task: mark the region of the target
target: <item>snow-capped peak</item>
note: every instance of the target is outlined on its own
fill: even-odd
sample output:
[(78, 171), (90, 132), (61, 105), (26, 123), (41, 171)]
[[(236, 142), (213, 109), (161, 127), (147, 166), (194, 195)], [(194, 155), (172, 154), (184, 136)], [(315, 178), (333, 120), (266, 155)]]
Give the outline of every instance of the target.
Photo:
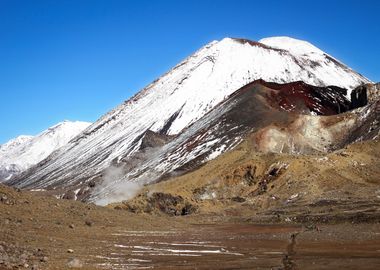
[(286, 50), (293, 54), (302, 55), (312, 53), (324, 55), (324, 52), (315, 46), (310, 43), (309, 42), (284, 36), (277, 36), (279, 37), (274, 37), (264, 38), (258, 41), (261, 43), (273, 48), (281, 49)]
[(78, 121), (72, 122), (66, 120), (55, 125), (35, 136), (22, 135), (15, 138), (0, 146), (0, 182), (8, 179), (15, 174), (20, 172), (39, 162), (44, 159), (55, 150), (63, 146), (64, 145), (79, 133), (89, 126), (91, 123)]
[(7, 152), (8, 150), (18, 146), (24, 143), (25, 143), (33, 138), (33, 136), (29, 135), (21, 135), (17, 137), (13, 139), (12, 139), (5, 143), (1, 145), (0, 146), (0, 155), (3, 153)]

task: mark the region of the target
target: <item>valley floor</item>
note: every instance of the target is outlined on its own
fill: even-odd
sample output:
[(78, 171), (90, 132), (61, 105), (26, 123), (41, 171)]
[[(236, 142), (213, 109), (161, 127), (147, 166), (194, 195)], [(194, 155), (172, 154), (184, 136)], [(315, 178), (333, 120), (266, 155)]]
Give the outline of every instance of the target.
[(221, 215), (198, 214), (174, 217), (145, 214), (134, 214), (127, 211), (95, 206), (74, 201), (60, 200), (0, 186), (0, 269), (66, 269), (71, 268), (94, 269), (339, 269), (376, 269), (380, 264), (380, 226), (378, 222), (363, 223), (339, 222), (334, 224), (303, 223), (285, 222), (266, 224), (258, 216), (257, 220)]

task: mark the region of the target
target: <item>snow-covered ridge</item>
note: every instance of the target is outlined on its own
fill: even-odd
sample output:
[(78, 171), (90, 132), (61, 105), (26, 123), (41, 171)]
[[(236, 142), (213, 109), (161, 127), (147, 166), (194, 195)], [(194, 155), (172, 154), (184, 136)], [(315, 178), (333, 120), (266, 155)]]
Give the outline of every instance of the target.
[(274, 37), (264, 38), (258, 41), (261, 43), (273, 48), (282, 49), (286, 50), (293, 54), (300, 55), (308, 54), (312, 53), (321, 55), (325, 54), (324, 52), (315, 46), (310, 43), (306, 41), (296, 39), (284, 36), (280, 37)]
[(41, 161), (54, 151), (64, 145), (90, 125), (90, 123), (77, 121), (76, 122), (64, 121), (49, 128), (36, 136), (32, 136), (22, 135), (15, 138), (0, 146), (0, 181), (7, 180), (15, 174), (25, 170)]
[(260, 79), (270, 82), (284, 83), (298, 81), (303, 81), (309, 84), (319, 86), (335, 85), (351, 90), (359, 85), (370, 81), (326, 54), (315, 53), (316, 49), (301, 54), (263, 44), (240, 39), (226, 38), (220, 41), (213, 41), (185, 59), (172, 69), (143, 89), (133, 97), (105, 115), (80, 135), (49, 157), (49, 161), (26, 174), (19, 180), (20, 186), (33, 186), (34, 182), (38, 181), (42, 187), (74, 182), (80, 179), (89, 179), (110, 166), (111, 162), (117, 162), (134, 154), (139, 148), (143, 134), (148, 130), (165, 135), (174, 135), (179, 134), (205, 115), (234, 92), (251, 82)]
[(2, 145), (0, 145), (0, 155), (6, 154), (9, 151), (13, 151), (11, 150), (33, 139), (33, 136), (29, 135), (21, 135), (11, 140), (10, 140)]
[[(361, 81), (364, 81), (368, 83), (372, 83), (371, 81), (356, 72), (332, 56), (321, 50), (309, 42), (284, 36), (279, 37), (275, 37), (263, 38), (258, 42), (261, 43), (272, 48), (283, 50), (302, 59), (306, 59), (311, 63), (315, 63), (316, 66), (315, 71), (320, 79), (325, 82), (329, 82), (328, 84), (323, 86), (332, 85), (339, 86), (348, 89), (347, 98), (350, 99), (350, 94), (352, 90), (356, 86), (355, 84)], [(347, 78), (344, 74), (356, 74), (350, 78)], [(331, 79), (336, 80), (332, 83)], [(322, 67), (323, 72), (320, 72)], [(334, 63), (334, 65), (330, 64)]]

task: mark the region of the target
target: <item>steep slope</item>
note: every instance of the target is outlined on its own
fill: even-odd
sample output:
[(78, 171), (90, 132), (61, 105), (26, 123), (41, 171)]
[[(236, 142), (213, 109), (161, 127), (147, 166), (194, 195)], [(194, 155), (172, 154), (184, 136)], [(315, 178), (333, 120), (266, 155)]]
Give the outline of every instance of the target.
[[(181, 151), (173, 152), (176, 147), (183, 144), (190, 136), (199, 136), (196, 133), (203, 129), (207, 133), (206, 127), (210, 128), (210, 132), (218, 129), (218, 125), (210, 126), (210, 123), (225, 113), (234, 103), (227, 104), (210, 114), (209, 112), (239, 88), (257, 79), (280, 83), (296, 81), (303, 81), (317, 86), (335, 85), (346, 88), (350, 91), (342, 94), (348, 96), (352, 88), (363, 83), (368, 83), (367, 79), (349, 69), (326, 54), (320, 52), (318, 63), (315, 59), (314, 53), (298, 55), (283, 49), (273, 48), (264, 44), (247, 40), (226, 38), (221, 41), (210, 43), (182, 62), (166, 74), (145, 88), (133, 97), (105, 115), (87, 130), (64, 147), (51, 155), (37, 166), (12, 183), (25, 187), (50, 187), (65, 184), (83, 183), (97, 177), (110, 166), (124, 162), (131, 163), (136, 162), (136, 155), (140, 155), (141, 144), (148, 130), (161, 135), (172, 136), (177, 135), (176, 139), (168, 146), (163, 147), (168, 151), (160, 153), (167, 159), (152, 159), (152, 162), (161, 161), (161, 166), (157, 168), (148, 164), (138, 171), (134, 178), (143, 182), (156, 180), (157, 176), (155, 170), (160, 171), (159, 175), (178, 166), (183, 166), (191, 160), (212, 149), (214, 154), (208, 153), (208, 159), (213, 158), (228, 148), (216, 148), (210, 139), (201, 149), (193, 148), (189, 153), (183, 157)], [(237, 129), (227, 142), (231, 148), (240, 137), (241, 129)], [(167, 157), (171, 150), (175, 162)], [(127, 178), (134, 174), (131, 169)], [(150, 154), (145, 151), (143, 159)], [(166, 164), (175, 164), (168, 169)], [(311, 114), (314, 110), (306, 110)], [(301, 41), (293, 40), (295, 44)], [(202, 122), (196, 122), (202, 118)], [(145, 181), (138, 178), (143, 177)]]
[(90, 123), (77, 121), (77, 122), (64, 121), (53, 126), (35, 136), (20, 136), (0, 146), (0, 182), (7, 180), (19, 173), (38, 163), (49, 155), (55, 150), (63, 146), (90, 125)]
[[(15, 181), (11, 183), (21, 187), (54, 189), (66, 198), (89, 200), (102, 204), (129, 198), (144, 184), (160, 181), (176, 175), (181, 175), (198, 168), (202, 164), (231, 149), (247, 136), (253, 133), (254, 147), (264, 152), (303, 153), (323, 152), (339, 148), (360, 137), (365, 133), (351, 134), (362, 124), (379, 118), (379, 114), (367, 111), (377, 105), (369, 105), (352, 112), (336, 115), (337, 113), (347, 111), (351, 105), (344, 95), (346, 90), (335, 87), (314, 87), (301, 82), (282, 84), (268, 83), (258, 80), (238, 90), (225, 101), (220, 104), (177, 136), (165, 136), (148, 130), (132, 145), (138, 149), (130, 156), (126, 155), (112, 161), (112, 165), (108, 168), (91, 177), (85, 178), (77, 171), (70, 171), (70, 176), (65, 176), (63, 182), (59, 171), (54, 175), (41, 176), (33, 181), (27, 180)], [(375, 125), (374, 133), (379, 131), (379, 125)], [(309, 114), (326, 115), (320, 117)], [(369, 135), (375, 137), (377, 133)], [(35, 170), (41, 169), (36, 166)]]

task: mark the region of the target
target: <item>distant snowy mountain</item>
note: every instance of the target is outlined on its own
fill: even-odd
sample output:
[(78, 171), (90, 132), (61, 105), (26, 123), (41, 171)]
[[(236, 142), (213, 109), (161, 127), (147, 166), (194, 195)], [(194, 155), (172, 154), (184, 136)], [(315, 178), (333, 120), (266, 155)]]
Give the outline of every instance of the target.
[(28, 136), (22, 135), (0, 146), (0, 182), (4, 181), (36, 164), (45, 158), (55, 150), (63, 146), (82, 131), (90, 125), (90, 123), (77, 121), (77, 122), (64, 121), (44, 131), (36, 136)]
[[(327, 54), (307, 42), (290, 38), (277, 37), (264, 39), (260, 42), (241, 39), (226, 38), (220, 41), (211, 42), (183, 61), (128, 100), (105, 115), (69, 143), (51, 155), (42, 163), (23, 174), (12, 184), (22, 187), (40, 187), (45, 188), (85, 183), (99, 176), (105, 169), (123, 162), (139, 162), (136, 156), (142, 149), (148, 131), (156, 136), (155, 141), (164, 141), (202, 130), (197, 124), (209, 126), (210, 111), (240, 88), (256, 80), (262, 79), (268, 82), (284, 83), (298, 81), (317, 86), (335, 85), (346, 89), (342, 95), (349, 98), (353, 88), (370, 81)], [(172, 150), (173, 155), (160, 163), (158, 167), (153, 167), (153, 163), (143, 169), (153, 171), (159, 171), (158, 176), (167, 173), (176, 167), (164, 167), (164, 164), (175, 164), (182, 166), (206, 152), (211, 160), (227, 149), (214, 147), (215, 142), (209, 141), (194, 149), (189, 145), (181, 145), (188, 153)], [(136, 166), (134, 171), (130, 171), (128, 181), (139, 180), (132, 175), (142, 175)], [(156, 173), (149, 176), (147, 181), (154, 181), (158, 178)], [(227, 106), (213, 112), (223, 114)], [(190, 134), (203, 138), (208, 131), (201, 131), (205, 134)], [(121, 180), (116, 175), (112, 181)], [(316, 112), (305, 110), (310, 114)], [(233, 141), (239, 141), (238, 136)], [(208, 149), (214, 149), (212, 154)], [(332, 102), (339, 103), (333, 98)], [(147, 170), (145, 175), (150, 175)], [(196, 122), (202, 118), (202, 122)]]

